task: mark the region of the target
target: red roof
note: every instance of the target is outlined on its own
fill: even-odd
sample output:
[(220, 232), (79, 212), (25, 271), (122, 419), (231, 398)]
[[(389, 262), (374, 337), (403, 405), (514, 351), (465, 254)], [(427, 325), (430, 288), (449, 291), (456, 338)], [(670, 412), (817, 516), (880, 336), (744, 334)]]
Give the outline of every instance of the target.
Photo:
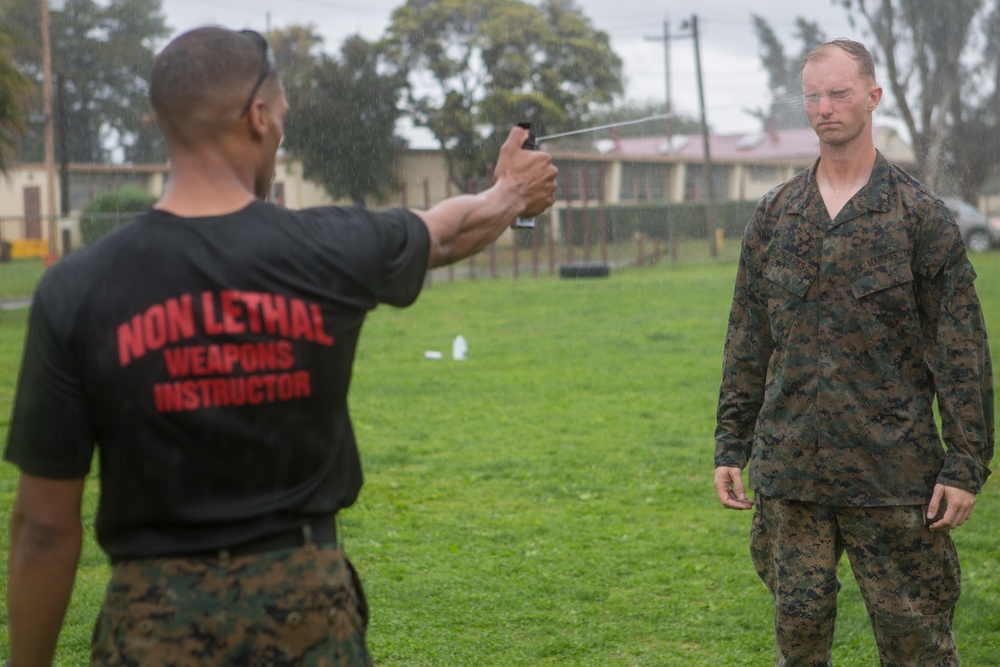
[[(819, 156), (819, 142), (812, 128), (804, 128), (726, 135), (709, 135), (709, 147), (712, 160), (731, 163), (748, 162), (758, 163), (772, 161), (811, 161)], [(657, 156), (687, 162), (703, 160), (703, 143), (701, 135), (674, 135), (668, 145), (666, 135), (650, 137), (624, 138), (615, 141), (605, 140), (595, 143), (595, 148), (606, 154), (641, 157)], [(875, 128), (875, 133), (891, 132), (890, 128)]]

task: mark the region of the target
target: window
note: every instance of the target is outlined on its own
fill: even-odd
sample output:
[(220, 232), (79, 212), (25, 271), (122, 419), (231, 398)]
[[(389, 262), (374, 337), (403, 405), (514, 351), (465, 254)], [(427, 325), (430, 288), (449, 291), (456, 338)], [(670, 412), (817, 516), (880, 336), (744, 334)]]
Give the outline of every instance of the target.
[(667, 199), (668, 185), (670, 172), (668, 164), (623, 163), (620, 198), (623, 201), (663, 201)]
[[(707, 199), (708, 195), (707, 183), (705, 179), (705, 166), (701, 164), (688, 164), (686, 168), (685, 185), (685, 201), (702, 201)], [(713, 165), (712, 171), (713, 177), (714, 196), (717, 201), (726, 197), (729, 170), (726, 166)]]
[(756, 183), (761, 183), (777, 185), (783, 181), (782, 174), (782, 170), (780, 167), (760, 165), (750, 165), (747, 170), (748, 172), (748, 179)]
[(600, 201), (604, 199), (604, 188), (605, 166), (601, 163), (588, 163), (587, 162), (562, 162), (557, 164), (560, 173), (557, 182), (557, 189), (556, 198), (560, 200), (576, 201), (585, 199), (589, 201)]

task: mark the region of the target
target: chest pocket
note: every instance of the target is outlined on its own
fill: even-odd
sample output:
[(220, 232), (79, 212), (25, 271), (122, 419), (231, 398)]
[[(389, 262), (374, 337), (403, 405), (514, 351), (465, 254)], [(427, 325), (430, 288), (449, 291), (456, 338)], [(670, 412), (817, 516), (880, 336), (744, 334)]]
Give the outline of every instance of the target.
[(913, 290), (913, 274), (907, 259), (903, 258), (893, 263), (870, 269), (854, 277), (849, 284), (857, 306), (860, 326), (872, 351), (888, 363), (892, 363), (893, 351), (898, 346), (911, 346), (914, 337), (919, 337), (919, 322)]
[(816, 278), (816, 271), (806, 262), (779, 248), (764, 270), (763, 274), (768, 286), (768, 312), (773, 342), (778, 349), (783, 349), (796, 322), (801, 318), (806, 307), (805, 297)]

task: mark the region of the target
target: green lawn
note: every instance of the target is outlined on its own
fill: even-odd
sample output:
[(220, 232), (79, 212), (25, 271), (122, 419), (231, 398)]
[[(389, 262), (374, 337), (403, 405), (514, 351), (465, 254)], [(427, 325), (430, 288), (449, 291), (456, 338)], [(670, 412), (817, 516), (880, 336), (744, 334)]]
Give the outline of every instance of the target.
[(43, 261), (39, 259), (20, 259), (6, 262), (0, 262), (0, 299), (26, 296), (31, 294), (35, 285), (44, 271)]
[[(723, 342), (736, 265), (729, 261), (615, 271), (609, 279), (561, 280), (555, 278), (435, 283), (410, 310), (379, 309), (370, 318), (359, 350), (351, 402), (366, 472), (366, 485), (356, 506), (342, 516), (342, 537), (366, 584), (373, 610), (370, 643), (379, 666), (773, 666), (770, 598), (754, 573), (748, 554), (749, 513), (723, 511), (712, 489), (712, 438)], [(976, 667), (1000, 664), (1000, 487), (993, 481), (981, 495), (972, 522), (954, 533), (963, 559), (964, 590), (954, 626), (965, 664)], [(57, 664), (82, 665), (108, 568), (90, 537)], [(869, 667), (878, 661), (861, 596), (845, 568), (834, 664)], [(0, 312), (0, 437), (5, 431), (25, 320), (24, 312)], [(988, 324), (1000, 341), (1000, 252), (975, 257)], [(17, 471), (0, 463), (0, 524), (6, 525)], [(450, 360), (451, 340), (460, 333), (469, 341), (469, 359), (463, 363)], [(89, 486), (86, 522), (93, 521), (95, 493)], [(6, 532), (0, 538), (0, 567), (6, 568)], [(444, 360), (425, 360), (426, 350), (443, 351)]]

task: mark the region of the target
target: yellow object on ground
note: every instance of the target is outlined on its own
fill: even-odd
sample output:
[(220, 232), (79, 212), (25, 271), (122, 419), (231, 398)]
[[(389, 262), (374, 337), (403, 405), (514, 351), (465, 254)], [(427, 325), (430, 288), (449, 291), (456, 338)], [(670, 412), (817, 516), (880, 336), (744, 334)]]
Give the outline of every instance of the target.
[(10, 241), (11, 246), (10, 259), (38, 258), (44, 258), (49, 252), (49, 244), (43, 239), (18, 239)]

